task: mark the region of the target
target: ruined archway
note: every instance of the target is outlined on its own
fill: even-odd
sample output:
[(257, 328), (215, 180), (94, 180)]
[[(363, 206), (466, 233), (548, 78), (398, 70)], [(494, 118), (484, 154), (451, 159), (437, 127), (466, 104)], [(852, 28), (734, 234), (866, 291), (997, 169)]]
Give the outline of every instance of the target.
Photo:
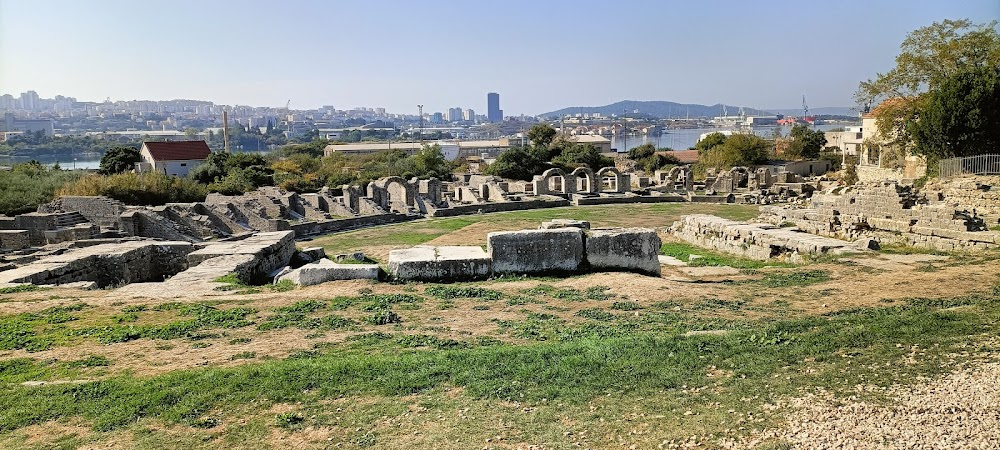
[(539, 195), (544, 194), (557, 195), (561, 195), (573, 192), (573, 188), (567, 185), (566, 179), (566, 175), (561, 169), (553, 168), (545, 171), (540, 175), (534, 177), (533, 181), (535, 193)]
[(575, 184), (575, 191), (579, 193), (589, 194), (597, 192), (596, 185), (596, 178), (594, 173), (589, 167), (578, 167), (570, 174)]
[(606, 193), (625, 193), (629, 187), (627, 179), (628, 177), (623, 175), (619, 170), (614, 167), (604, 167), (597, 172), (597, 179), (600, 180), (600, 187), (599, 192)]

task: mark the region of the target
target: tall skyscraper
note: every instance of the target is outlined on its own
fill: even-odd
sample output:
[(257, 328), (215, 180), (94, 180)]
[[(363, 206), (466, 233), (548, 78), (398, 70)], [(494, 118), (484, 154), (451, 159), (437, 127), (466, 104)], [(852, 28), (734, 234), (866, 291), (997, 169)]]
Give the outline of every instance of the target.
[(503, 119), (499, 101), (499, 94), (491, 92), (487, 94), (487, 117), (490, 122), (499, 122)]
[(449, 108), (447, 118), (448, 122), (459, 122), (463, 120), (462, 110), (459, 106), (454, 108)]
[(476, 119), (474, 110), (470, 109), (465, 109), (463, 112), (463, 120), (469, 122), (475, 122)]

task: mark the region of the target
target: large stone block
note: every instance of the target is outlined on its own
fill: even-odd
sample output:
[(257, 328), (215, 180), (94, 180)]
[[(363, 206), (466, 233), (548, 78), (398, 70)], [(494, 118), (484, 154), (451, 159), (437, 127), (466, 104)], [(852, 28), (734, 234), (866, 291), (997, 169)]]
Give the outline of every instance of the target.
[(21, 250), (30, 247), (30, 238), (28, 230), (0, 230), (0, 249), (15, 250)]
[(293, 270), (279, 277), (278, 281), (289, 279), (296, 284), (303, 286), (313, 285), (336, 280), (369, 279), (378, 279), (380, 267), (376, 264), (338, 264), (324, 258)]
[(394, 250), (389, 253), (389, 272), (394, 278), (404, 280), (445, 281), (484, 278), (490, 276), (492, 266), (490, 257), (479, 246), (444, 246), (440, 247), (426, 246), (418, 246), (408, 249)]
[(187, 256), (190, 266), (196, 266), (202, 262), (219, 256), (234, 255), (250, 255), (254, 257), (253, 267), (248, 267), (245, 272), (239, 274), (241, 279), (246, 282), (258, 282), (261, 278), (277, 269), (286, 265), (295, 251), (293, 231), (260, 232), (242, 240), (215, 243), (193, 252)]
[(635, 271), (653, 275), (661, 275), (658, 257), (661, 242), (654, 229), (642, 228), (619, 228), (615, 229), (592, 229), (586, 239), (586, 257), (589, 264), (594, 270), (618, 270)]
[(489, 233), (487, 239), (488, 252), (493, 260), (493, 272), (498, 273), (518, 273), (573, 272), (579, 270), (584, 258), (584, 247), (583, 232), (577, 228), (560, 228), (545, 230), (531, 230)]

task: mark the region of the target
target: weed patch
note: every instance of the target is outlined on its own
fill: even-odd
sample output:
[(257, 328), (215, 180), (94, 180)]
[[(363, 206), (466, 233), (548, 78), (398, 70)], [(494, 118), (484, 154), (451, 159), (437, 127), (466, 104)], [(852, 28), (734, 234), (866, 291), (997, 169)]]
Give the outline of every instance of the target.
[(485, 300), (500, 300), (504, 295), (498, 291), (490, 289), (478, 287), (435, 286), (431, 286), (425, 290), (425, 294), (434, 297), (442, 299), (471, 298)]

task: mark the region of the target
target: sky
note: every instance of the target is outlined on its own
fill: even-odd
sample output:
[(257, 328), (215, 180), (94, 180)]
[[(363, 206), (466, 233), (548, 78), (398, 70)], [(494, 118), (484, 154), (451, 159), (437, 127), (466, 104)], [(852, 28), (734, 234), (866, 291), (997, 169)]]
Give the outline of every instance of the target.
[(184, 98), (254, 106), (283, 106), (290, 100), (291, 109), (381, 107), (395, 113), (415, 113), (420, 103), (426, 112), (445, 111), (450, 107), (471, 108), (484, 115), (487, 92), (498, 92), (506, 115), (538, 114), (570, 106), (598, 106), (622, 100), (662, 100), (709, 105), (719, 103), (760, 108), (798, 108), (803, 94), (811, 107), (853, 106), (852, 96), (860, 81), (890, 69), (908, 32), (944, 19), (968, 18), (980, 24), (1000, 18), (1000, 0), (729, 1), (605, 0), (404, 1), (282, 0), (176, 0), (168, 2), (93, 0), (0, 0), (0, 92), (15, 95), (34, 89), (43, 99), (65, 94), (83, 101)]

